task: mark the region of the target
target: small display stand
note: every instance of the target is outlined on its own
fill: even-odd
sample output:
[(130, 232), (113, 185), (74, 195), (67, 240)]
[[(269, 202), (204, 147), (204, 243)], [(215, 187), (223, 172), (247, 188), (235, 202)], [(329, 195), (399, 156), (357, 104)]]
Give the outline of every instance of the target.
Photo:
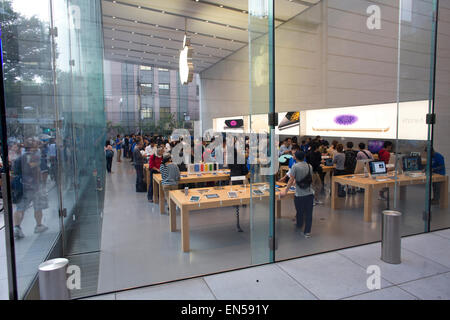
[(214, 173), (218, 171), (218, 167), (219, 167), (217, 163), (199, 163), (197, 164), (189, 164), (188, 167), (188, 174), (197, 174), (210, 173)]

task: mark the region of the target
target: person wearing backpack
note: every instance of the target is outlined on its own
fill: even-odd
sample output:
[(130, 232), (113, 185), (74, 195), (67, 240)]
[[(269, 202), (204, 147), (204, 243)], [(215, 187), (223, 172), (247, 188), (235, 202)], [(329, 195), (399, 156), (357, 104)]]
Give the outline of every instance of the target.
[(310, 164), (304, 162), (305, 157), (305, 153), (301, 151), (297, 151), (294, 156), (298, 162), (291, 168), (290, 174), (290, 178), (285, 190), (281, 191), (281, 196), (285, 197), (291, 187), (295, 184), (296, 188), (294, 200), (296, 211), (297, 228), (300, 229), (304, 226), (304, 233), (305, 238), (309, 238), (311, 236), (312, 220), (314, 197), (313, 191), (311, 187), (312, 182), (313, 168)]
[[(359, 153), (355, 150), (353, 150), (353, 146), (354, 146), (353, 142), (349, 141), (348, 143), (347, 141), (347, 151), (346, 149), (344, 153), (345, 155), (345, 160), (344, 165), (346, 173), (347, 174), (354, 174), (357, 162), (357, 153)], [(356, 188), (352, 187), (351, 188), (347, 187), (348, 191), (348, 194), (356, 194)]]
[(324, 189), (323, 183), (324, 177), (323, 171), (321, 166), (322, 160), (322, 156), (320, 152), (318, 143), (315, 142), (311, 144), (310, 149), (306, 154), (306, 162), (312, 166), (313, 170), (313, 178), (312, 187), (314, 191), (314, 205), (323, 204), (323, 202), (319, 200), (319, 195)]

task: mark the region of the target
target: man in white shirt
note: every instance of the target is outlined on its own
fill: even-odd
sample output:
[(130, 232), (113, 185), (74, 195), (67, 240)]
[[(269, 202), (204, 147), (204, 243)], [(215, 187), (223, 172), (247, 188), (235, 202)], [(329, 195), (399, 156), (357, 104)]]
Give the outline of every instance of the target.
[(372, 160), (374, 159), (372, 153), (368, 150), (364, 149), (366, 148), (366, 145), (364, 143), (360, 143), (359, 146), (360, 151), (357, 154), (357, 160)]
[(149, 157), (155, 154), (156, 154), (157, 150), (157, 149), (153, 140), (151, 140), (149, 145), (145, 148), (145, 155)]

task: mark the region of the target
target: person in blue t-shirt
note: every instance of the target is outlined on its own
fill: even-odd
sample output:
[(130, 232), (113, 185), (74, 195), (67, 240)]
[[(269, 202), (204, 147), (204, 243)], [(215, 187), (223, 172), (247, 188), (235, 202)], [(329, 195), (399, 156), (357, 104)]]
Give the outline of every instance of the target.
[(300, 150), (306, 154), (308, 151), (310, 147), (310, 145), (305, 141), (307, 140), (303, 140), (301, 143)]
[(115, 146), (117, 154), (117, 162), (121, 163), (121, 156), (122, 146), (123, 142), (120, 135), (117, 135), (117, 137), (115, 141)]
[[(288, 166), (290, 170), (292, 167), (296, 162), (295, 158), (293, 157), (289, 159), (289, 161)], [(298, 145), (294, 145), (292, 148), (292, 153), (295, 154), (295, 152), (301, 149), (301, 145), (300, 148)]]
[[(432, 162), (431, 166), (432, 172), (433, 174), (446, 175), (445, 160), (443, 156), (432, 148), (431, 150), (432, 158)], [(435, 205), (439, 204), (440, 200), (440, 183), (434, 183), (432, 184), (433, 190), (433, 195), (432, 204)]]

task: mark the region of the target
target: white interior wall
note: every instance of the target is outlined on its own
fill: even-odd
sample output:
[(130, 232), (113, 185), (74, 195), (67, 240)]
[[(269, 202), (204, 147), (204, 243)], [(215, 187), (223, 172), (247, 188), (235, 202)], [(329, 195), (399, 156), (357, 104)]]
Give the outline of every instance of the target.
[[(396, 102), (398, 93), (401, 101), (428, 100), (429, 94), (431, 47), (431, 14), (432, 4), (428, 1), (414, 0), (413, 7), (412, 22), (403, 21), (401, 33), (400, 76), (400, 90), (397, 90), (398, 44), (398, 8), (394, 6), (392, 1), (382, 0), (369, 2), (358, 0), (325, 0), (277, 28), (275, 33), (276, 55), (275, 83), (276, 91), (276, 112), (377, 104)], [(211, 118), (224, 117), (249, 114), (249, 64), (248, 47), (245, 47), (202, 73), (202, 110), (204, 123), (212, 126)], [(436, 92), (436, 111), (438, 118), (435, 133), (435, 146), (449, 161), (450, 155), (450, 145), (447, 128), (450, 118), (450, 3), (441, 1)], [(368, 16), (365, 9), (371, 4), (378, 4), (381, 10), (381, 30), (369, 30), (366, 23)]]

